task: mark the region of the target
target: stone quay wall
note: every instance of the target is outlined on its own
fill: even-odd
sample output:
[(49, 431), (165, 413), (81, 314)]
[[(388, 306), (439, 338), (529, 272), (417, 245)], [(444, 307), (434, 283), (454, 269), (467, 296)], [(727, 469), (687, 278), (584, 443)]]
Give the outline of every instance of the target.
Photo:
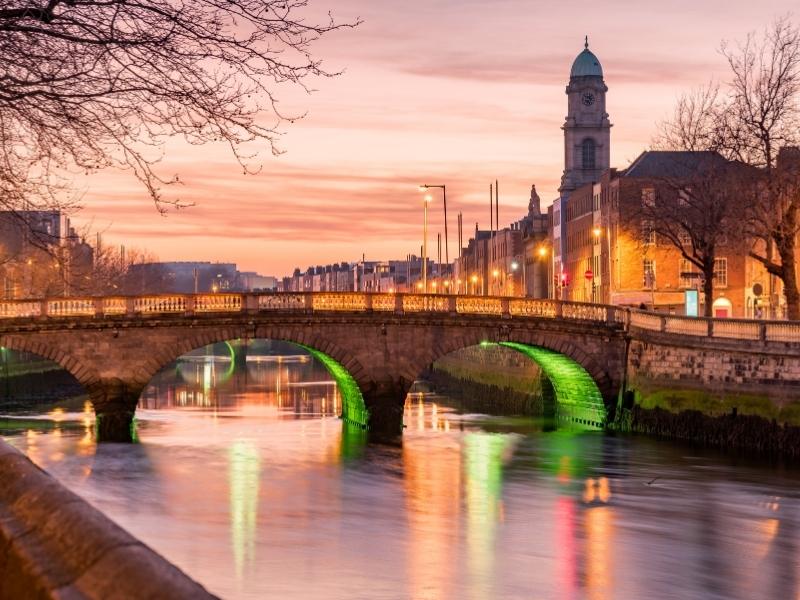
[(209, 599), (215, 597), (154, 551), (136, 539), (36, 466), (30, 460), (8, 444), (0, 440), (0, 599), (18, 600), (37, 599), (84, 599), (131, 600), (160, 598), (181, 599)]
[(638, 334), (629, 341), (624, 389), (635, 395), (635, 404), (648, 408), (660, 407), (673, 412), (684, 410), (698, 410), (711, 416), (718, 416), (734, 412), (762, 417), (800, 426), (800, 349), (794, 344), (725, 343), (721, 340), (698, 339), (687, 336), (660, 336), (656, 333)]
[(657, 332), (637, 333), (628, 343), (625, 379), (616, 419), (612, 427), (618, 431), (644, 434), (742, 453), (800, 461), (800, 350), (796, 344), (763, 344), (756, 341), (746, 344), (684, 336), (662, 335)]

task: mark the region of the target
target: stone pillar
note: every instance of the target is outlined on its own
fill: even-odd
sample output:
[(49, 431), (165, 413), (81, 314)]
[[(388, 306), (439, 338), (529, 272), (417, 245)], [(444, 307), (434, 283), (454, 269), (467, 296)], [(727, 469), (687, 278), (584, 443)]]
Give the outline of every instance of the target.
[(402, 434), (403, 424), (403, 416), (405, 400), (410, 384), (400, 379), (392, 379), (372, 383), (367, 390), (363, 393), (365, 405), (370, 414), (368, 431), (369, 441), (384, 442), (393, 442), (398, 440)]
[(133, 429), (133, 420), (137, 404), (145, 385), (134, 382), (127, 382), (117, 378), (103, 380), (92, 386), (89, 391), (96, 415), (96, 433), (98, 442), (115, 442), (130, 443), (135, 441), (135, 433)]

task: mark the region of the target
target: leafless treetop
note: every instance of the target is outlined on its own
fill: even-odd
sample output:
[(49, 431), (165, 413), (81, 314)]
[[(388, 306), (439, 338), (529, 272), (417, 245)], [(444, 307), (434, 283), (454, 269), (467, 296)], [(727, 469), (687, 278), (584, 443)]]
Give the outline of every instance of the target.
[(358, 23), (336, 23), (330, 15), (320, 23), (305, 20), (308, 0), (0, 0), (0, 200), (7, 207), (62, 205), (73, 175), (113, 166), (129, 169), (143, 182), (159, 210), (176, 201), (162, 197), (162, 186), (178, 178), (159, 176), (153, 168), (163, 154), (163, 144), (169, 136), (180, 136), (193, 145), (221, 141), (227, 144), (246, 173), (253, 154), (245, 149), (247, 143), (262, 140), (276, 154), (277, 125), (287, 117), (278, 108), (275, 90), (281, 83), (305, 87), (309, 76), (333, 76), (311, 52), (312, 43), (326, 33)]

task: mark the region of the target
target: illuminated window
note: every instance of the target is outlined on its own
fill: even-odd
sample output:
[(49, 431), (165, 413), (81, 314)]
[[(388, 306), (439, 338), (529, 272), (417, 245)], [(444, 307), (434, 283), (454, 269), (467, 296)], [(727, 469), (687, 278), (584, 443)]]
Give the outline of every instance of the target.
[(656, 270), (655, 261), (650, 259), (643, 259), (643, 287), (647, 289), (654, 289), (656, 280)]
[(727, 258), (717, 258), (714, 262), (714, 279), (716, 287), (727, 287), (728, 283), (727, 278)]
[(699, 273), (697, 272), (693, 263), (685, 259), (681, 259), (679, 270), (679, 287), (684, 288), (694, 288), (699, 278)]

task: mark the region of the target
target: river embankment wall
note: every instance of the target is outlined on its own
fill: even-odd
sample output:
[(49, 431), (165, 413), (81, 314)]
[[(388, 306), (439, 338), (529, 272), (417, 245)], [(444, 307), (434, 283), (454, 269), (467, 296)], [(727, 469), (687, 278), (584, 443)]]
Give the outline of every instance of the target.
[(628, 394), (627, 409), (635, 405), (645, 409), (660, 408), (670, 412), (695, 411), (712, 417), (733, 414), (756, 416), (783, 424), (800, 425), (800, 352), (792, 348), (782, 348), (774, 344), (767, 347), (756, 342), (744, 346), (740, 343), (727, 345), (723, 342), (703, 343), (689, 336), (660, 339), (656, 334), (629, 341), (624, 387)]
[(99, 511), (36, 466), (25, 456), (0, 439), (0, 599), (18, 600), (37, 599), (121, 599), (129, 600), (161, 598), (180, 599), (209, 599), (215, 597), (157, 553), (122, 529)]
[(438, 359), (425, 376), (433, 385), (436, 392), (466, 403), (470, 410), (505, 415), (527, 415), (538, 416), (552, 413), (554, 398), (553, 389), (537, 364), (518, 352), (498, 345), (467, 347)]
[(629, 341), (623, 390), (612, 428), (621, 432), (645, 434), (665, 439), (681, 440), (707, 447), (713, 447), (745, 454), (796, 460), (800, 459), (800, 353), (794, 345), (766, 344), (755, 341), (747, 345), (719, 340), (710, 341), (690, 336), (662, 336), (657, 333), (639, 334)]

